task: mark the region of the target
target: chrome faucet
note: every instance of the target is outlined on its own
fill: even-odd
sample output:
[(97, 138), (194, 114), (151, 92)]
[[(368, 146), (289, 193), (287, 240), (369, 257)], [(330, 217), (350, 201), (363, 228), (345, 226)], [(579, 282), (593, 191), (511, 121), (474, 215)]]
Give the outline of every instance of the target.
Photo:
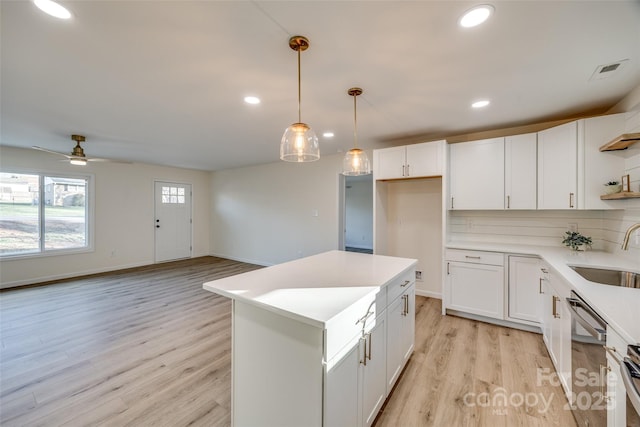
[(622, 250), (627, 250), (630, 238), (633, 231), (640, 229), (640, 223), (636, 223), (636, 224), (631, 225), (626, 232), (622, 243)]

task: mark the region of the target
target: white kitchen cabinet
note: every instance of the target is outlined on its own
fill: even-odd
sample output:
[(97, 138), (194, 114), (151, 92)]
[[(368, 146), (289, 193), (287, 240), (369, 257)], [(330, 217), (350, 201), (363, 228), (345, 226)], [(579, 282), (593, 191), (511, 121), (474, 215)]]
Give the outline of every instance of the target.
[(415, 331), (415, 284), (411, 284), (407, 289), (390, 304), (387, 311), (388, 332), (387, 337), (387, 367), (386, 371), (387, 379), (387, 389), (390, 390), (398, 379), (406, 363), (413, 352)]
[(445, 141), (435, 141), (432, 142), (374, 150), (373, 172), (375, 180), (381, 180), (426, 177), (441, 176), (443, 173), (443, 163)]
[(578, 159), (577, 122), (571, 122), (538, 132), (538, 209), (577, 209), (577, 173)]
[(387, 348), (386, 337), (387, 333), (386, 328), (386, 311), (383, 315), (379, 316), (375, 319), (375, 325), (364, 336), (361, 341), (362, 355), (359, 374), (361, 395), (362, 397), (362, 421), (361, 425), (368, 427), (372, 425), (387, 396), (386, 371), (386, 364)]
[(349, 351), (327, 372), (325, 380), (325, 404), (323, 425), (332, 427), (347, 426), (371, 426), (383, 404), (387, 396), (386, 377), (387, 346), (386, 341), (386, 310), (374, 319), (368, 319), (366, 330), (353, 344)]
[(504, 319), (504, 257), (502, 253), (493, 253), (477, 251), (447, 250), (446, 255), (445, 308), (498, 319)]
[(535, 323), (539, 323), (539, 288), (540, 284), (539, 277), (539, 258), (509, 255), (508, 260), (508, 319), (518, 321), (523, 321)]
[(633, 410), (633, 408), (627, 408), (626, 401), (626, 390), (621, 375), (620, 368), (620, 363), (626, 356), (626, 351), (628, 343), (611, 327), (607, 326), (606, 350), (607, 364), (608, 371), (607, 380), (607, 427), (627, 427), (627, 409)]
[(449, 144), (450, 162), (450, 192), (449, 209), (462, 210), (489, 209), (505, 209), (505, 185), (504, 138), (488, 139), (463, 143)]
[(504, 156), (505, 166), (504, 172), (505, 188), (505, 199), (504, 203), (505, 209), (534, 210), (537, 206), (537, 133), (530, 133), (519, 135), (505, 137), (505, 152)]
[(543, 292), (542, 296), (543, 306), (542, 321), (543, 339), (560, 380), (566, 393), (570, 395), (571, 389), (570, 383), (571, 373), (571, 317), (566, 304), (566, 298), (570, 296), (570, 289), (566, 283), (557, 275), (550, 271), (548, 271), (546, 279), (542, 281), (542, 286)]

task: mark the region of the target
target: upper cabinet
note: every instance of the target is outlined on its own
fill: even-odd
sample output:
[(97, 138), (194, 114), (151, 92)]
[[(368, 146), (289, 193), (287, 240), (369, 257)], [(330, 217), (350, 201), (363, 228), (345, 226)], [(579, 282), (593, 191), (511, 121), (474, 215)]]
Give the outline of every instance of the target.
[(505, 137), (505, 209), (535, 210), (537, 206), (537, 133), (530, 133), (527, 134)]
[(572, 122), (558, 126), (538, 132), (538, 187), (537, 191), (538, 201), (537, 209), (577, 209), (577, 201), (576, 197), (577, 189), (577, 122)]
[(612, 180), (619, 180), (624, 171), (624, 158), (612, 153), (602, 153), (599, 149), (603, 142), (611, 140), (625, 128), (625, 114), (616, 114), (583, 119), (538, 132), (538, 209), (615, 209), (621, 207), (613, 202), (599, 199), (604, 191), (604, 184)]
[(374, 179), (379, 180), (414, 178), (434, 176), (441, 176), (443, 173), (443, 156), (445, 141), (435, 141), (431, 142), (390, 148), (374, 150), (373, 171), (374, 175)]
[(619, 209), (620, 205), (615, 201), (600, 199), (605, 189), (604, 184), (613, 180), (620, 180), (625, 170), (625, 159), (619, 152), (603, 153), (599, 149), (604, 141), (609, 141), (625, 129), (625, 113), (578, 120), (534, 133), (453, 144), (449, 144), (450, 174), (450, 190), (448, 208), (455, 210), (529, 210), (542, 209), (555, 210), (578, 209)]
[(449, 209), (462, 210), (536, 209), (536, 170), (537, 134), (527, 134), (474, 141), (450, 145), (450, 190)]
[(462, 143), (450, 144), (450, 192), (449, 209), (463, 210), (484, 209), (504, 209), (504, 137)]

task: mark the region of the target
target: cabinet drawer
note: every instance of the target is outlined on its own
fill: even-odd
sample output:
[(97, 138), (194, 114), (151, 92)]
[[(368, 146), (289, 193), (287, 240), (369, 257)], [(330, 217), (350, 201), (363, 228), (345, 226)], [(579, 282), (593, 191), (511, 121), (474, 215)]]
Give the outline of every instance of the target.
[(415, 282), (415, 269), (410, 269), (410, 270), (402, 274), (397, 278), (392, 281), (387, 287), (387, 301), (389, 305)]
[(375, 326), (378, 317), (385, 313), (386, 305), (386, 294), (385, 289), (381, 288), (378, 293), (373, 292), (362, 298), (327, 322), (325, 333), (325, 359), (328, 361), (336, 357), (341, 357), (352, 347), (352, 343), (357, 337), (362, 336), (362, 331), (368, 332)]
[(471, 263), (482, 264), (486, 264), (500, 266), (504, 266), (504, 254), (502, 253), (478, 251), (462, 250), (448, 249), (446, 252), (446, 261), (454, 261)]

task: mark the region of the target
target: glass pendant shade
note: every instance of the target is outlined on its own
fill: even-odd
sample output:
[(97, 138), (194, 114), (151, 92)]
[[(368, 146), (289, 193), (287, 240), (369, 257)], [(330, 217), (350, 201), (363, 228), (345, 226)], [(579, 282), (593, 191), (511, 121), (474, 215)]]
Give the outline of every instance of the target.
[(318, 139), (315, 133), (309, 126), (304, 123), (294, 123), (286, 129), (281, 141), (280, 148), (280, 156), (281, 160), (291, 162), (306, 162), (315, 161), (320, 158), (319, 144)]
[(353, 148), (346, 153), (343, 162), (343, 175), (351, 176), (366, 175), (371, 173), (371, 169), (370, 164), (368, 157), (364, 151), (357, 148)]
[(369, 159), (365, 152), (357, 147), (357, 101), (356, 103), (357, 96), (361, 95), (364, 91), (360, 88), (354, 87), (347, 91), (348, 95), (352, 96), (354, 101), (354, 147), (347, 152), (343, 160), (343, 169), (342, 174), (348, 176), (367, 175), (371, 173), (371, 168)]

